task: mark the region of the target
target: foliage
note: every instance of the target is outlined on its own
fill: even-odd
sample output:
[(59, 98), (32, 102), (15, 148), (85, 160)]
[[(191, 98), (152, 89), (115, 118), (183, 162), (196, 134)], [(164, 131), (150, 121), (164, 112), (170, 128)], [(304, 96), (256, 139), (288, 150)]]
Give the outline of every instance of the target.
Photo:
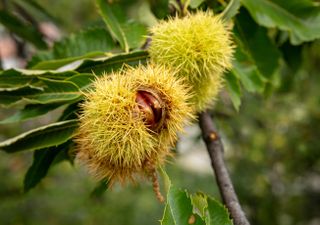
[[(34, 151), (33, 162), (24, 179), (24, 190), (28, 191), (37, 185), (46, 175), (53, 165), (66, 160), (72, 161), (73, 139), (74, 131), (77, 127), (78, 103), (82, 101), (83, 96), (82, 91), (90, 87), (92, 80), (104, 72), (116, 71), (126, 64), (133, 66), (148, 61), (148, 52), (141, 47), (147, 45), (146, 38), (148, 27), (157, 19), (168, 19), (169, 15), (182, 14), (186, 11), (209, 10), (221, 15), (233, 30), (233, 37), (236, 47), (232, 70), (225, 74), (227, 100), (217, 106), (215, 110), (228, 111), (231, 103), (240, 114), (235, 114), (229, 121), (226, 131), (241, 147), (250, 146), (254, 151), (243, 154), (248, 158), (237, 156), (233, 158), (239, 160), (234, 163), (236, 174), (240, 173), (244, 168), (250, 171), (262, 164), (260, 169), (265, 171), (267, 167), (279, 158), (268, 156), (268, 160), (264, 159), (265, 155), (257, 150), (269, 143), (261, 136), (266, 135), (257, 124), (269, 126), (263, 128), (277, 133), (278, 128), (272, 127), (273, 119), (255, 105), (246, 101), (241, 109), (241, 100), (246, 99), (263, 102), (268, 101), (256, 96), (277, 96), (282, 93), (294, 93), (293, 85), (300, 86), (299, 70), (304, 66), (301, 62), (303, 50), (320, 36), (320, 6), (315, 0), (295, 0), (291, 1), (279, 0), (232, 0), (227, 3), (223, 1), (192, 0), (188, 1), (136, 1), (130, 0), (108, 1), (96, 0), (95, 6), (101, 18), (81, 30), (66, 36), (49, 48), (44, 36), (38, 28), (38, 23), (48, 20), (63, 27), (62, 18), (51, 15), (49, 6), (33, 0), (24, 1), (12, 0), (6, 5), (2, 5), (0, 12), (0, 22), (5, 28), (24, 42), (34, 53), (27, 65), (27, 69), (8, 69), (0, 72), (0, 105), (6, 108), (18, 108), (15, 113), (0, 121), (1, 126), (35, 119), (57, 110), (61, 114), (57, 120), (38, 127), (33, 127), (15, 137), (9, 138), (0, 143), (0, 149), (8, 153)], [(191, 195), (173, 186), (167, 190), (168, 198), (161, 224), (184, 224), (190, 217), (190, 212), (194, 217), (197, 224), (223, 224), (214, 220), (221, 220), (230, 225), (227, 213), (223, 207), (209, 196), (202, 194)], [(306, 138), (313, 146), (298, 141), (286, 142), (279, 136), (270, 133), (268, 138), (275, 142), (279, 149), (294, 148), (298, 144), (300, 150), (289, 156), (283, 152), (270, 151), (288, 162), (286, 170), (303, 175), (302, 170), (309, 167), (317, 171), (319, 154), (314, 146), (319, 145), (314, 135), (306, 134)], [(240, 190), (240, 198), (246, 199), (246, 204), (269, 209), (268, 201), (263, 199), (263, 195), (275, 196), (265, 190), (260, 193), (260, 203), (249, 194), (254, 191), (246, 181), (254, 181), (266, 188), (258, 175), (253, 178), (247, 175), (236, 180), (236, 185)], [(317, 109), (310, 108), (316, 112), (304, 121), (297, 122), (289, 116), (291, 112), (286, 110), (277, 114), (276, 119), (283, 118), (287, 122), (283, 125), (288, 127), (290, 122), (297, 123), (304, 132), (308, 133), (307, 124), (318, 124)], [(261, 135), (251, 143), (250, 136), (243, 131), (238, 135), (247, 135), (240, 141), (235, 133), (243, 124), (258, 132), (251, 135)], [(251, 216), (257, 224), (268, 224), (268, 220), (259, 214), (259, 209), (255, 209)], [(303, 103), (306, 92), (299, 89), (299, 94), (291, 96), (301, 98), (301, 102), (293, 101), (297, 105)], [(271, 100), (278, 108), (280, 100), (275, 97)], [(300, 137), (297, 132), (290, 130), (290, 135)], [(250, 120), (246, 117), (239, 123), (244, 114), (250, 114)], [(276, 116), (276, 110), (269, 108), (271, 114)], [(312, 149), (312, 154), (306, 154), (308, 147)], [(320, 94), (313, 90), (307, 90), (312, 94)], [(298, 167), (293, 163), (302, 159)], [(198, 202), (205, 202), (204, 207)]]

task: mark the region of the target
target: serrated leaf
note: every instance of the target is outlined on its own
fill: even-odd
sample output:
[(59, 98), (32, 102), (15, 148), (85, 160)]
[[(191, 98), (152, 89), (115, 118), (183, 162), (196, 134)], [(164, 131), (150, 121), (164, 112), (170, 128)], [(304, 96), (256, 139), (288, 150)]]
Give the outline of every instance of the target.
[[(39, 58), (33, 58), (31, 62), (29, 63), (28, 67), (34, 70), (56, 70), (63, 67), (68, 64), (84, 59), (96, 58), (101, 57), (105, 55), (103, 52), (91, 52), (81, 56), (67, 58), (57, 59), (48, 59), (44, 60), (43, 58), (39, 60), (38, 62)], [(48, 58), (52, 58), (51, 56)], [(42, 57), (41, 55), (40, 59)], [(35, 64), (35, 65), (32, 64), (36, 63)], [(66, 71), (66, 69), (63, 70)], [(38, 57), (40, 56), (35, 56)]]
[(76, 85), (69, 81), (53, 80), (45, 78), (40, 78), (40, 79), (44, 85), (42, 90), (35, 89), (28, 87), (21, 88), (17, 90), (13, 91), (0, 91), (0, 104), (7, 106), (7, 107), (20, 101), (24, 100), (30, 103), (39, 104), (46, 104), (68, 102), (77, 99), (82, 96), (79, 89)]
[(239, 80), (233, 73), (231, 70), (230, 72), (225, 75), (225, 76), (227, 87), (228, 92), (234, 107), (238, 112), (241, 104), (241, 88)]
[(14, 15), (8, 12), (9, 11), (0, 10), (0, 23), (4, 25), (6, 28), (20, 37), (25, 40), (28, 41), (40, 49), (46, 49), (47, 47), (46, 43), (44, 41), (41, 33), (36, 29), (30, 25), (26, 24), (17, 17)]
[(234, 225), (229, 217), (229, 214), (227, 210), (222, 204), (215, 200), (209, 197), (207, 200), (208, 204), (208, 213), (209, 215), (206, 220), (207, 224), (212, 225)]
[(296, 45), (307, 41), (311, 41), (315, 39), (320, 37), (320, 5), (311, 0), (289, 0), (291, 1), (283, 0), (242, 0), (242, 4), (247, 8), (254, 19), (257, 23), (263, 26), (274, 28), (275, 27), (281, 30), (287, 31), (289, 34), (291, 43)]
[(231, 0), (228, 4), (227, 6), (221, 14), (222, 18), (226, 21), (228, 21), (237, 14), (241, 5), (240, 2), (240, 0)]
[(94, 81), (95, 77), (93, 74), (85, 73), (81, 74), (78, 74), (68, 78), (64, 81), (67, 81), (71, 82), (76, 85), (80, 89), (84, 89), (86, 88)]
[(0, 105), (2, 106), (9, 107), (23, 99), (23, 96), (31, 96), (36, 95), (41, 93), (41, 90), (30, 88), (29, 86), (25, 86), (16, 90), (10, 91), (0, 91)]
[(129, 50), (139, 47), (142, 45), (146, 37), (147, 31), (144, 25), (134, 21), (128, 19), (125, 14), (124, 3), (110, 2), (103, 0), (96, 0), (97, 6), (102, 17), (109, 31), (112, 35), (120, 44), (120, 45), (125, 52), (129, 52)]
[(12, 90), (13, 91), (27, 86), (31, 88), (38, 89), (43, 89), (38, 84), (39, 79), (38, 78), (42, 77), (47, 78), (51, 78), (57, 80), (61, 79), (62, 80), (70, 77), (79, 73), (72, 71), (65, 71), (61, 72), (57, 71), (39, 70), (14, 69), (8, 69), (10, 70), (1, 71), (0, 74), (0, 90), (3, 91), (7, 90), (8, 91)]
[(267, 30), (264, 28), (259, 26), (252, 20), (250, 16), (246, 10), (241, 10), (241, 13), (236, 17), (235, 26), (234, 32), (237, 37), (237, 41), (241, 41), (241, 46), (250, 56), (256, 65), (259, 71), (267, 81), (271, 81), (274, 75), (278, 69), (281, 56), (280, 52), (270, 39), (267, 34)]
[(82, 59), (87, 58), (92, 58), (100, 56), (104, 56), (105, 52), (109, 52), (115, 49), (115, 45), (109, 33), (103, 28), (89, 28), (91, 29), (84, 30), (77, 33), (72, 34), (61, 41), (56, 43), (51, 51), (40, 52), (34, 56), (28, 64), (28, 68), (37, 69), (42, 69), (51, 70), (56, 69), (71, 62)]
[[(98, 74), (104, 72), (108, 72), (116, 70), (120, 68), (125, 64), (132, 65), (132, 66), (137, 65), (141, 63), (145, 63), (145, 62), (149, 54), (145, 51), (134, 51), (127, 53), (121, 53), (113, 55), (89, 59), (88, 58), (75, 61), (62, 67), (57, 70), (61, 73), (71, 71), (77, 71), (81, 73), (94, 73)], [(47, 61), (37, 65), (37, 69), (42, 69), (50, 67), (56, 67), (55, 62), (51, 61)]]
[(65, 149), (68, 148), (69, 143), (64, 143), (64, 144), (57, 146), (52, 147), (38, 150), (35, 151), (33, 157), (33, 162), (31, 166), (29, 168), (25, 176), (24, 181), (24, 191), (26, 192), (28, 191), (37, 185), (46, 175), (59, 153)]
[(208, 205), (207, 200), (207, 198), (209, 197), (202, 193), (198, 193), (191, 195), (192, 206), (193, 205), (194, 207), (194, 211), (199, 214), (202, 218), (205, 218), (206, 216), (206, 210)]
[(21, 72), (17, 71), (13, 69), (8, 69), (10, 70), (1, 71), (0, 74), (0, 88), (2, 88), (2, 90), (7, 89), (15, 89), (19, 88), (24, 87), (30, 83), (32, 81), (33, 77), (29, 76), (22, 76)]
[(1, 121), (0, 120), (0, 124), (5, 124), (19, 122), (28, 120), (45, 114), (61, 106), (61, 104), (49, 104), (45, 105), (41, 104), (30, 104), (32, 105), (27, 105), (22, 109), (13, 115)]
[(43, 78), (39, 79), (46, 85), (41, 93), (38, 93), (34, 95), (24, 95), (23, 97), (28, 99), (29, 101), (38, 103), (43, 104), (45, 104), (57, 102), (63, 102), (75, 100), (81, 96), (81, 93), (79, 92), (79, 88), (71, 82), (65, 80), (63, 81), (59, 81)]
[(255, 63), (252, 59), (249, 53), (246, 52), (239, 43), (238, 43), (235, 54), (234, 53), (235, 59), (233, 65), (232, 73), (236, 76), (238, 77), (241, 82), (241, 83), (246, 90), (250, 92), (257, 92), (262, 93), (264, 89), (265, 85), (265, 83), (262, 76), (259, 71)]
[(100, 13), (104, 21), (107, 26), (109, 31), (116, 40), (119, 41), (120, 45), (125, 52), (129, 52), (129, 47), (127, 39), (124, 31), (119, 21), (123, 21), (125, 16), (124, 15), (121, 9), (118, 5), (115, 4), (114, 3), (112, 7), (111, 4), (104, 0), (96, 0), (97, 5)]
[(173, 186), (172, 185), (168, 193), (167, 200), (167, 204), (165, 210), (164, 216), (160, 223), (163, 225), (183, 225), (190, 224), (205, 225), (204, 221), (196, 214), (193, 213), (193, 207), (191, 203), (191, 199), (190, 199), (185, 191), (180, 190)]
[(145, 63), (148, 56), (148, 53), (145, 51), (136, 51), (128, 53), (123, 53), (111, 56), (98, 59), (90, 59), (82, 60), (79, 64), (74, 67), (75, 70), (81, 73), (89, 73), (94, 72), (95, 74), (99, 74), (105, 72), (110, 72), (116, 70), (120, 68), (125, 64), (127, 64), (133, 66), (137, 65), (141, 63)]
[(27, 151), (36, 150), (59, 145), (63, 143), (72, 138), (75, 129), (77, 126), (78, 122), (75, 118), (75, 120), (71, 120), (53, 123), (48, 125), (44, 126), (28, 131), (17, 136), (9, 139), (0, 143), (0, 149), (8, 153), (13, 153), (23, 151)]

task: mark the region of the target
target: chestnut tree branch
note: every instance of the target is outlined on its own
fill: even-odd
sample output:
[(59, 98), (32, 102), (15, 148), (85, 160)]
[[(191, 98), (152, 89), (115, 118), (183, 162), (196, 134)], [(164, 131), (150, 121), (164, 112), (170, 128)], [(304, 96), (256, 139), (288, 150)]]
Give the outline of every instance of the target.
[(250, 225), (240, 205), (238, 198), (236, 194), (231, 180), (223, 158), (223, 154), (224, 148), (222, 142), (218, 133), (215, 125), (209, 113), (208, 112), (204, 112), (199, 115), (199, 123), (202, 133), (203, 140), (205, 141), (208, 152), (211, 160), (211, 164), (215, 174), (216, 179), (220, 192), (222, 198), (224, 203), (228, 209), (233, 220), (234, 225)]

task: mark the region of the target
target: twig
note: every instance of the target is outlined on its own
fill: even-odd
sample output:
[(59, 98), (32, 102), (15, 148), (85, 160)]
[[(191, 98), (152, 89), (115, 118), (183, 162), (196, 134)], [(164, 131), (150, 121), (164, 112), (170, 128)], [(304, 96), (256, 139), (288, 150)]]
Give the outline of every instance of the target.
[(213, 121), (208, 112), (204, 112), (199, 115), (199, 124), (202, 131), (202, 136), (206, 144), (208, 152), (210, 156), (212, 166), (214, 170), (217, 183), (224, 203), (229, 210), (232, 219), (235, 225), (250, 225), (240, 205), (231, 180), (224, 161), (223, 156), (223, 145), (219, 136), (215, 125)]

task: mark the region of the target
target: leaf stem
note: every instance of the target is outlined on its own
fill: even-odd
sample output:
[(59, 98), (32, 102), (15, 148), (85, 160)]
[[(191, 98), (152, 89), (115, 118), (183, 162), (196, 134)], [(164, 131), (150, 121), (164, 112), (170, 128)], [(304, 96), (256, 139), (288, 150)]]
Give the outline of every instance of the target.
[(235, 191), (223, 158), (223, 154), (224, 148), (222, 142), (218, 133), (215, 125), (209, 113), (208, 112), (204, 112), (199, 115), (199, 123), (202, 133), (203, 140), (205, 141), (208, 152), (211, 160), (211, 164), (213, 169), (215, 173), (216, 181), (218, 185), (220, 192), (222, 198), (224, 203), (228, 209), (235, 225), (250, 225), (241, 207), (237, 196)]

